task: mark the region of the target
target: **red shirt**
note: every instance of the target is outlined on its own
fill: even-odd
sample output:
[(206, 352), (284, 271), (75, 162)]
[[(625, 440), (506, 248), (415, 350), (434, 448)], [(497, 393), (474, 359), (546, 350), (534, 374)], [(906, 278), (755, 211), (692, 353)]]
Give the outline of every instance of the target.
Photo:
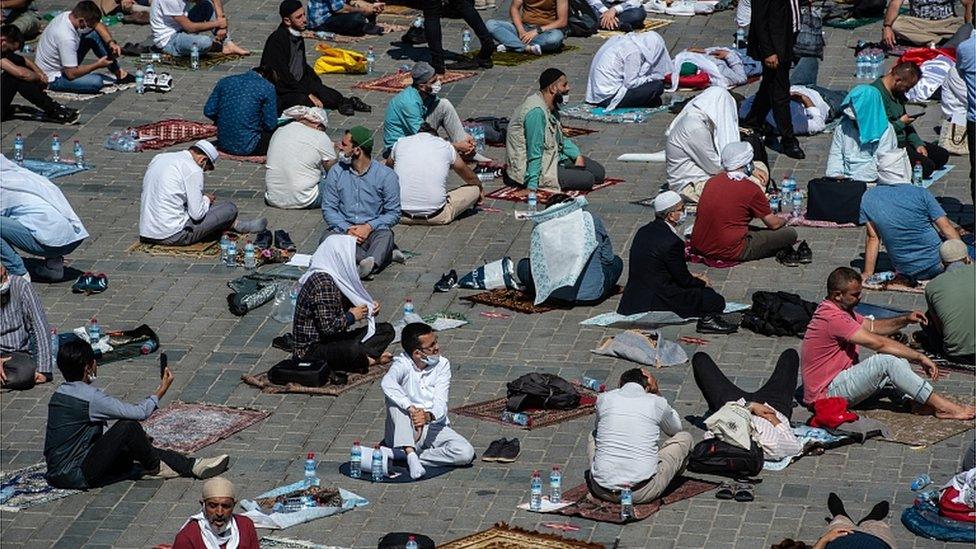
[(824, 300), (817, 308), (806, 330), (801, 348), (801, 375), (804, 388), (804, 400), (808, 405), (821, 398), (825, 397), (828, 386), (837, 375), (853, 365), (858, 359), (859, 347), (849, 340), (863, 324), (863, 316), (853, 311), (845, 311), (832, 301)]
[(745, 239), (750, 221), (755, 218), (761, 218), (772, 213), (764, 192), (756, 183), (748, 179), (733, 180), (724, 172), (710, 178), (703, 189), (697, 208), (696, 218), (691, 237), (691, 247), (694, 252), (707, 258), (734, 261), (740, 259), (745, 247)]
[[(173, 544), (172, 549), (206, 549), (203, 539), (199, 524), (194, 520), (192, 520), (184, 526), (177, 535)], [(239, 540), (238, 549), (260, 549), (257, 533), (253, 522), (250, 518), (240, 515), (234, 514), (233, 517), (237, 524), (239, 535)]]

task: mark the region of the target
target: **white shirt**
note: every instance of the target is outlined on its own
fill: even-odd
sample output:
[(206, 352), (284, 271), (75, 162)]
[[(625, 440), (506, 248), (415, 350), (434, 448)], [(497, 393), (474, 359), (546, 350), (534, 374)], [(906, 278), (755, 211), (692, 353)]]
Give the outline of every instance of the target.
[(381, 384), (384, 395), (404, 411), (412, 406), (426, 410), (433, 415), (436, 422), (449, 423), (447, 416), (449, 392), (451, 377), (450, 362), (442, 356), (435, 367), (427, 367), (422, 370), (418, 369), (411, 358), (403, 352), (393, 359), (390, 369), (383, 377)]
[(89, 236), (81, 221), (58, 187), (44, 177), (19, 166), (0, 154), (0, 216), (15, 219), (28, 229), (37, 241), (47, 246), (60, 247), (85, 239)]
[(180, 232), (190, 219), (200, 221), (210, 209), (210, 199), (203, 195), (204, 173), (201, 167), (195, 163), (190, 152), (185, 150), (177, 152), (162, 153), (153, 158), (147, 169), (143, 180), (139, 229), (140, 236), (158, 240), (165, 239)]
[(615, 490), (650, 479), (657, 472), (659, 442), (662, 433), (670, 437), (681, 431), (681, 421), (677, 413), (663, 397), (648, 393), (638, 383), (627, 383), (621, 388), (600, 394), (597, 399), (596, 409), (595, 451), (591, 471), (593, 479), (600, 486), (609, 490)]
[(966, 121), (966, 86), (955, 67), (955, 60), (940, 54), (935, 58), (924, 62), (921, 66), (922, 77), (914, 87), (906, 93), (907, 101), (912, 102), (923, 102), (929, 99), (935, 92), (941, 88), (941, 105), (943, 112), (943, 118), (959, 125), (964, 125)]
[(324, 131), (312, 128), (299, 121), (293, 121), (275, 131), (268, 147), (265, 178), (266, 188), (265, 198), (270, 205), (286, 209), (300, 209), (307, 208), (316, 201), (319, 195), (318, 185), (323, 173), (322, 163), (337, 159), (334, 144)]
[[(799, 454), (802, 450), (802, 446), (793, 431), (789, 419), (769, 405), (764, 404), (773, 410), (780, 424), (774, 426), (768, 419), (752, 414), (750, 418), (752, 426), (757, 436), (758, 442), (763, 449), (765, 461), (776, 461)], [(736, 402), (742, 406), (746, 406), (746, 400), (741, 398)]]
[(157, 47), (161, 48), (165, 47), (176, 33), (184, 31), (182, 26), (172, 18), (186, 15), (186, 2), (183, 0), (153, 0), (151, 4), (150, 15), (150, 24), (154, 43)]
[(69, 12), (65, 11), (56, 16), (47, 26), (40, 37), (35, 56), (35, 63), (47, 76), (48, 82), (52, 82), (62, 75), (62, 68), (73, 68), (78, 66), (78, 50), (80, 45), (81, 37), (69, 19)]
[(666, 48), (661, 53), (663, 59), (647, 60), (637, 43), (626, 36), (613, 36), (595, 54), (590, 66), (585, 99), (586, 103), (597, 104), (612, 98), (617, 99), (608, 105), (608, 109), (613, 109), (623, 96), (619, 91), (633, 89), (653, 80), (663, 80), (664, 70), (671, 71), (670, 61)]
[(395, 161), (394, 170), (399, 179), (401, 203), (401, 211), (416, 215), (429, 215), (442, 208), (446, 202), (446, 186), (448, 174), (456, 158), (456, 151), (448, 141), (426, 132), (421, 132), (411, 136), (400, 138), (393, 146), (391, 156)]

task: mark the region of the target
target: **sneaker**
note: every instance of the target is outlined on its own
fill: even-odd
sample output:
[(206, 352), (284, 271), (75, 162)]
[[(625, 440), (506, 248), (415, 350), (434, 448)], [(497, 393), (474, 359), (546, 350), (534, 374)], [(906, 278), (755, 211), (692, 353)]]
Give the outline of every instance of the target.
[(491, 462), (497, 461), (498, 458), (503, 448), (508, 442), (504, 437), (491, 442), (487, 449), (485, 451), (482, 456), (482, 461)]
[(198, 479), (207, 479), (219, 475), (228, 469), (229, 456), (225, 454), (211, 458), (199, 458), (195, 459), (192, 469), (193, 475)]
[(441, 278), (434, 286), (434, 292), (438, 292), (441, 293), (446, 292), (458, 286), (458, 273), (453, 269), (450, 271), (443, 274)]
[(406, 257), (404, 253), (398, 248), (394, 248), (391, 255), (391, 261), (397, 263), (402, 264), (406, 264)]
[(338, 104), (337, 111), (344, 116), (354, 116), (355, 110), (350, 100), (348, 99), (344, 99)]
[(653, 14), (665, 14), (667, 7), (666, 3), (662, 0), (650, 0), (644, 4), (644, 8), (646, 13)]
[(119, 78), (116, 79), (115, 84), (117, 86), (122, 86), (126, 85), (135, 84), (136, 80), (135, 76), (129, 72), (125, 77)]
[(96, 294), (104, 292), (107, 288), (108, 284), (108, 278), (104, 273), (100, 273), (97, 275), (92, 275), (91, 279), (88, 286), (88, 292), (92, 294)]
[(272, 232), (267, 229), (258, 233), (257, 233), (253, 242), (254, 247), (258, 249), (270, 249), (272, 246)]
[(532, 44), (527, 47), (526, 51), (532, 55), (541, 56), (543, 53), (540, 45), (536, 44)]
[(358, 273), (360, 278), (364, 279), (371, 275), (375, 266), (375, 261), (373, 257), (367, 257), (358, 263)]
[(802, 264), (810, 264), (812, 261), (812, 250), (804, 239), (798, 246), (796, 250), (797, 260)]
[(503, 446), (498, 456), (495, 461), (502, 463), (511, 463), (516, 460), (520, 453), (520, 443), (518, 438), (514, 438), (507, 441)]
[(283, 230), (276, 230), (274, 233), (274, 237), (275, 247), (289, 251), (295, 251), (297, 248), (287, 232)]
[(787, 267), (796, 267), (800, 264), (796, 251), (791, 247), (780, 250), (775, 256), (777, 261)]
[(62, 106), (52, 112), (45, 113), (45, 118), (49, 121), (66, 125), (71, 125), (77, 123), (80, 117), (79, 111), (66, 107)]
[[(445, 66), (447, 70), (468, 70), (489, 69), (493, 67), (493, 63), (490, 57), (484, 57), (479, 54), (477, 57), (464, 59), (456, 61)], [(495, 50), (493, 46), (491, 50)]]
[(72, 293), (87, 293), (94, 277), (93, 273), (87, 272), (83, 273), (72, 286)]
[(347, 99), (352, 106), (354, 111), (367, 113), (372, 112), (371, 106), (362, 101), (359, 97), (352, 96)]
[(696, 328), (696, 333), (707, 334), (729, 334), (737, 332), (738, 328), (735, 324), (726, 322), (720, 315), (708, 315), (700, 318), (697, 323)]
[(143, 479), (154, 480), (162, 480), (178, 478), (180, 475), (166, 464), (161, 461), (157, 472), (153, 473), (148, 472), (142, 476)]
[(498, 44), (496, 47), (496, 52), (500, 53), (504, 53), (507, 52), (507, 47), (503, 44)]

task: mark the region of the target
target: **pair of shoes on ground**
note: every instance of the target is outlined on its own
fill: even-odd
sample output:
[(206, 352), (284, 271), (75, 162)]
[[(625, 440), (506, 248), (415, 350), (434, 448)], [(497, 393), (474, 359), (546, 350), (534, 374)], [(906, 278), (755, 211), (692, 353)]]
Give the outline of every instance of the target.
[(518, 438), (507, 439), (503, 438), (491, 442), (482, 456), (482, 461), (490, 462), (511, 463), (515, 461), (520, 453), (520, 442)]
[(337, 108), (337, 111), (344, 116), (351, 116), (356, 112), (371, 112), (371, 106), (365, 103), (358, 97), (348, 97), (343, 99), (342, 99)]
[(806, 158), (805, 154), (799, 144), (798, 140), (786, 141), (781, 140), (773, 134), (767, 133), (763, 140), (766, 147), (777, 151), (793, 159), (801, 160)]
[(71, 125), (77, 123), (80, 117), (80, 114), (78, 110), (61, 105), (57, 105), (56, 107), (49, 111), (44, 112), (44, 119), (49, 121), (66, 125)]
[[(219, 475), (228, 469), (229, 459), (228, 455), (224, 454), (211, 458), (199, 458), (195, 459), (191, 470), (194, 478), (203, 480)], [(180, 475), (165, 463), (161, 461), (157, 472), (150, 472), (143, 476), (144, 479), (164, 480), (167, 479), (178, 478)]]
[(96, 274), (91, 272), (84, 272), (72, 286), (72, 293), (83, 293), (87, 295), (102, 293), (107, 289), (108, 283), (108, 277), (103, 273)]
[(754, 492), (752, 485), (740, 483), (724, 482), (717, 491), (715, 497), (721, 500), (734, 500), (740, 502), (750, 502), (755, 500)]
[(776, 255), (776, 260), (785, 266), (790, 267), (796, 267), (802, 264), (810, 264), (812, 261), (812, 251), (805, 240), (800, 242), (795, 250), (792, 246), (780, 250)]
[(277, 230), (273, 233), (269, 230), (265, 229), (257, 234), (254, 241), (254, 246), (259, 249), (268, 249), (273, 247), (290, 251), (295, 251), (297, 248), (287, 232), (283, 230)]
[(434, 292), (442, 293), (447, 292), (458, 286), (459, 279), (456, 270), (453, 269), (448, 272), (443, 274), (439, 281), (434, 286)]
[(445, 66), (446, 70), (468, 70), (489, 69), (494, 66), (491, 57), (497, 48), (496, 44), (492, 43), (488, 44), (483, 44), (481, 49), (476, 57), (472, 58), (464, 57)]
[(738, 331), (738, 327), (736, 324), (726, 321), (721, 314), (714, 314), (700, 317), (696, 325), (696, 332), (703, 334), (731, 334)]
[[(540, 45), (536, 44), (530, 44), (524, 48), (521, 53), (525, 53), (540, 56), (543, 54), (542, 50)], [(496, 48), (496, 52), (503, 53), (508, 51), (507, 47), (503, 44), (499, 44)]]

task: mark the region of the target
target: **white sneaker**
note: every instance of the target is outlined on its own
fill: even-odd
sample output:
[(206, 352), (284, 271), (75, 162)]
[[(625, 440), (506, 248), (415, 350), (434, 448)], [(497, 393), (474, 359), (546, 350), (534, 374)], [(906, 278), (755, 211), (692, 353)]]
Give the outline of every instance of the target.
[(503, 44), (498, 44), (496, 47), (496, 52), (502, 53), (507, 52), (507, 47)]
[(532, 54), (537, 56), (541, 56), (543, 53), (541, 49), (541, 46), (537, 44), (532, 44), (527, 47), (527, 51)]
[(154, 474), (146, 474), (142, 476), (143, 479), (154, 480), (162, 480), (178, 478), (180, 475), (166, 464), (164, 462), (160, 461), (159, 471)]
[(194, 462), (192, 469), (193, 475), (199, 479), (207, 479), (218, 475), (227, 470), (229, 461), (229, 456), (225, 454), (211, 458), (197, 458)]
[(358, 263), (358, 273), (361, 279), (367, 278), (372, 272), (375, 266), (375, 261), (373, 257), (367, 257)]
[(666, 13), (667, 6), (663, 0), (650, 0), (644, 4), (644, 8), (646, 13), (657, 14), (662, 14)]

